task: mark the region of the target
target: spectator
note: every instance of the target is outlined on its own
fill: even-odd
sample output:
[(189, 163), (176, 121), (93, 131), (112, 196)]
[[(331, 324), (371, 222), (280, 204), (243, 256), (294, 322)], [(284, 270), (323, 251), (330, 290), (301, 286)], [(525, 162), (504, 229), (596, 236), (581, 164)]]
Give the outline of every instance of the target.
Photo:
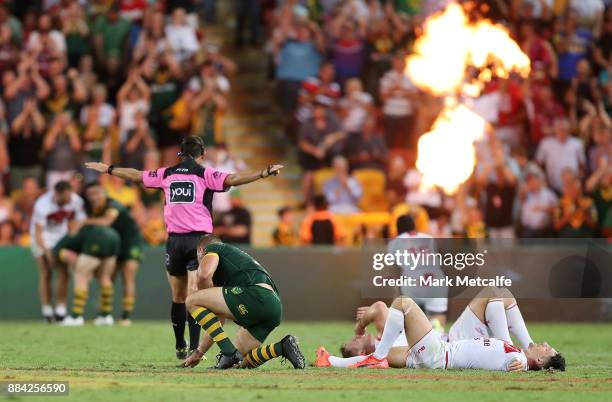
[(251, 241), (251, 214), (243, 205), (239, 190), (233, 189), (230, 195), (231, 209), (220, 216), (219, 221), (215, 223), (214, 230), (215, 234), (219, 236), (222, 241), (227, 243), (242, 244), (248, 245)]
[(10, 26), (6, 23), (0, 25), (0, 74), (4, 74), (5, 71), (9, 71), (14, 69), (17, 65), (19, 61), (19, 50), (15, 44), (13, 40), (10, 28)]
[(303, 98), (302, 103), (310, 103), (316, 99), (323, 100), (324, 103), (331, 105), (335, 105), (336, 101), (341, 97), (341, 87), (335, 80), (336, 73), (333, 63), (329, 62), (325, 62), (320, 65), (318, 75), (306, 78), (302, 83), (302, 89), (301, 93)]
[[(92, 99), (90, 104), (81, 110), (80, 119), (81, 124), (84, 128), (82, 137), (83, 139), (82, 147), (85, 161), (110, 161), (111, 157), (111, 139), (110, 134), (115, 125), (115, 111), (113, 107), (106, 102), (107, 94), (106, 86), (99, 84), (92, 91)], [(88, 183), (97, 179), (98, 175), (88, 168), (85, 172), (85, 181)]]
[(363, 70), (365, 59), (365, 24), (356, 22), (353, 18), (355, 15), (351, 6), (356, 3), (352, 2), (349, 6), (343, 8), (338, 15), (330, 24), (329, 31), (332, 40), (331, 49), (332, 58), (335, 67), (337, 80), (343, 85), (349, 78), (361, 77)]
[(612, 161), (612, 128), (600, 125), (593, 131), (593, 144), (588, 153), (589, 169), (591, 173), (598, 169), (601, 163), (602, 158), (607, 161)]
[(45, 136), (43, 144), (43, 149), (46, 155), (46, 188), (53, 188), (56, 183), (63, 180), (68, 181), (76, 172), (80, 164), (81, 141), (77, 125), (76, 125), (67, 111), (62, 113), (57, 114)]
[(381, 80), (380, 85), (380, 98), (383, 105), (382, 109), (384, 116), (385, 135), (388, 148), (406, 148), (416, 151), (416, 139), (413, 134), (412, 130), (413, 126), (413, 103), (416, 99), (416, 89), (404, 72), (405, 68), (405, 54), (397, 53), (392, 60), (392, 69), (385, 74)]
[(145, 165), (145, 160), (148, 154), (155, 152), (155, 142), (150, 134), (147, 119), (144, 111), (138, 110), (134, 116), (134, 127), (127, 131), (125, 142), (121, 148), (121, 158), (123, 166), (140, 170), (143, 170)]
[(3, 93), (6, 104), (6, 119), (10, 125), (13, 121), (23, 110), (26, 99), (34, 98), (39, 101), (46, 99), (50, 95), (50, 90), (48, 85), (38, 72), (38, 69), (34, 60), (28, 56), (24, 56), (17, 67), (17, 75), (12, 71), (7, 71), (3, 74), (2, 81), (4, 90)]
[(371, 95), (363, 91), (363, 87), (361, 81), (356, 78), (351, 78), (346, 83), (346, 96), (342, 98), (339, 105), (343, 119), (342, 125), (344, 131), (350, 134), (354, 133), (358, 133), (362, 131), (364, 123), (368, 115), (373, 112), (373, 100)]
[(37, 53), (45, 51), (44, 47), (51, 47), (54, 53), (61, 55), (66, 55), (66, 40), (63, 33), (55, 29), (53, 29), (52, 24), (51, 16), (47, 14), (42, 14), (38, 19), (37, 29), (29, 34), (26, 46), (27, 50)]
[(334, 213), (345, 214), (358, 213), (360, 210), (358, 206), (359, 201), (363, 193), (361, 186), (357, 180), (349, 174), (349, 165), (347, 159), (342, 156), (335, 156), (332, 163), (335, 175), (324, 184), (324, 194), (329, 203), (329, 210)]
[[(44, 110), (49, 117), (65, 112), (69, 112), (71, 118), (75, 118), (82, 104), (86, 101), (87, 95), (87, 90), (81, 81), (77, 69), (69, 69), (67, 76), (61, 74), (56, 76), (51, 79), (51, 84), (52, 90), (50, 96), (44, 101)], [(70, 91), (72, 88), (72, 94)]]
[(301, 126), (298, 138), (299, 160), (303, 170), (303, 191), (306, 201), (311, 195), (313, 175), (316, 170), (323, 168), (332, 156), (339, 154), (342, 148), (340, 143), (346, 136), (344, 132), (340, 131), (340, 123), (338, 119), (331, 110), (327, 110), (326, 105), (316, 101), (313, 106), (313, 111), (312, 118)]
[(150, 91), (148, 86), (140, 74), (140, 71), (135, 67), (129, 74), (127, 79), (120, 89), (117, 94), (117, 106), (119, 114), (119, 139), (121, 144), (125, 144), (128, 138), (128, 133), (136, 129), (137, 121), (136, 115), (139, 113), (146, 116), (148, 114), (150, 106)]
[(279, 104), (284, 113), (291, 113), (296, 109), (299, 90), (303, 81), (308, 78), (317, 74), (324, 49), (324, 38), (317, 25), (311, 22), (300, 22), (294, 25), (278, 27), (273, 38), (273, 46), (276, 63), (276, 75)]
[(404, 179), (404, 185), (406, 189), (406, 196), (405, 200), (408, 204), (420, 206), (426, 210), (429, 217), (437, 217), (442, 212), (444, 199), (440, 189), (430, 186), (423, 185), (423, 174), (416, 169), (410, 169), (407, 173)]
[(146, 209), (146, 218), (142, 228), (143, 236), (148, 245), (155, 246), (162, 245), (167, 240), (167, 235), (163, 218), (163, 207), (161, 203), (153, 203)]
[(61, 24), (62, 32), (65, 38), (67, 50), (68, 65), (73, 68), (77, 68), (80, 61), (83, 56), (90, 53), (90, 29), (84, 14), (83, 7), (77, 1), (73, 1), (61, 16)]
[(563, 184), (563, 189), (562, 196), (554, 212), (554, 225), (559, 237), (566, 238), (577, 238), (592, 237), (597, 223), (597, 213), (591, 198), (583, 195), (582, 186), (580, 182), (577, 178), (572, 178)]
[(597, 169), (591, 175), (586, 182), (586, 191), (593, 198), (597, 213), (599, 230), (598, 234), (608, 238), (612, 237), (612, 159), (601, 156)]
[(552, 222), (553, 212), (558, 202), (558, 200), (554, 192), (547, 187), (542, 176), (536, 172), (528, 172), (525, 181), (520, 193), (520, 225), (521, 223), (520, 237), (527, 238), (536, 238), (549, 237), (553, 234), (552, 227)]
[(40, 185), (37, 177), (27, 176), (23, 179), (23, 187), (14, 194), (14, 210), (15, 214), (13, 220), (16, 225), (17, 234), (25, 233), (24, 234), (29, 232), (30, 222), (32, 215), (34, 204), (36, 200), (40, 195), (42, 193)]
[(178, 7), (173, 10), (170, 23), (165, 28), (165, 34), (169, 45), (172, 50), (177, 61), (182, 62), (187, 60), (199, 50), (199, 44), (195, 29), (187, 23), (185, 9)]
[(294, 246), (299, 244), (299, 237), (294, 227), (294, 214), (292, 209), (288, 207), (279, 208), (278, 214), (279, 222), (276, 228), (274, 229), (272, 237), (275, 245), (280, 246)]
[(343, 240), (344, 236), (342, 226), (335, 216), (329, 211), (327, 201), (323, 195), (318, 195), (313, 198), (311, 209), (307, 214), (301, 225), (300, 232), (300, 237), (303, 243), (308, 244), (326, 245), (338, 244)]
[(227, 97), (230, 90), (230, 85), (229, 81), (224, 75), (219, 72), (212, 60), (208, 60), (203, 63), (199, 77), (196, 78), (201, 84), (203, 92), (203, 98), (200, 105), (195, 107), (195, 111), (200, 111), (196, 115), (195, 127), (193, 133), (202, 137), (206, 145), (213, 145), (218, 143), (222, 133), (217, 132), (217, 118), (226, 110), (228, 102)]
[(97, 61), (107, 76), (113, 76), (119, 73), (119, 69), (126, 53), (128, 35), (130, 31), (131, 27), (130, 21), (120, 16), (118, 3), (114, 3), (105, 14), (98, 16), (93, 27), (94, 43), (93, 41)]
[(149, 115), (149, 125), (155, 134), (157, 142), (157, 145), (161, 152), (161, 159), (160, 163), (164, 166), (170, 165), (176, 158), (176, 153), (177, 139), (168, 126), (169, 120), (169, 108), (177, 101), (181, 94), (182, 85), (181, 80), (182, 71), (171, 53), (166, 51), (156, 58), (151, 55), (143, 62), (143, 77), (147, 80), (151, 93), (151, 105)]
[(565, 169), (569, 169), (578, 176), (584, 172), (585, 162), (584, 148), (581, 140), (569, 135), (569, 121), (565, 118), (559, 118), (554, 121), (554, 135), (543, 139), (537, 150), (535, 160), (543, 166), (546, 172), (548, 180), (552, 188), (560, 193), (562, 189), (562, 173)]
[(8, 144), (8, 150), (11, 158), (10, 181), (12, 191), (21, 188), (26, 177), (33, 177), (39, 181), (42, 175), (41, 161), (41, 152), (45, 122), (44, 118), (37, 106), (36, 100), (32, 98), (28, 98), (23, 101), (23, 108), (11, 123)]
[(376, 119), (372, 116), (367, 116), (361, 131), (348, 135), (345, 148), (343, 153), (349, 161), (352, 170), (363, 169), (377, 169), (384, 172), (387, 158), (387, 148), (384, 140), (377, 126)]
[(487, 227), (489, 237), (493, 239), (510, 239), (514, 238), (513, 216), (513, 205), (516, 195), (516, 184), (517, 180), (516, 176), (505, 157), (503, 148), (498, 142), (493, 151), (493, 159), (492, 163), (486, 163), (477, 176), (477, 181), (483, 191), (484, 203), (484, 221)]
[(11, 221), (15, 218), (13, 218), (14, 211), (13, 202), (10, 197), (7, 196), (6, 191), (4, 184), (0, 180), (0, 223)]
[(407, 169), (405, 161), (401, 156), (395, 155), (390, 160), (387, 174), (386, 189), (386, 197), (388, 200), (391, 207), (403, 202), (406, 198), (407, 189), (404, 183), (405, 178), (407, 173)]
[(235, 2), (236, 10), (236, 20), (235, 43), (236, 47), (242, 47), (245, 41), (244, 35), (248, 24), (249, 37), (248, 41), (251, 46), (256, 46), (259, 40), (260, 20), (261, 8), (260, 1), (242, 0), (238, 0)]
[(12, 222), (8, 221), (0, 222), (0, 246), (7, 246), (14, 245), (17, 240), (15, 234), (15, 228)]
[[(229, 153), (225, 144), (217, 145), (219, 146), (207, 148), (208, 159), (205, 166), (209, 166), (217, 170), (231, 174), (245, 169), (246, 167), (243, 161), (233, 158), (231, 154)], [(215, 214), (226, 212), (231, 209), (230, 192), (217, 192), (213, 198), (212, 206)]]

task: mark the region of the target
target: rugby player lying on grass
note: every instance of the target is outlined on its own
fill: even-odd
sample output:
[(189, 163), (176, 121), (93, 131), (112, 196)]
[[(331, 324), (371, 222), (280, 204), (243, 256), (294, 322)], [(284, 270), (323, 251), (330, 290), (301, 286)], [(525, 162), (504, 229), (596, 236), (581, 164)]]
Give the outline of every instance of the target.
[[(546, 343), (534, 344), (530, 338), (515, 300), (507, 289), (486, 288), (471, 302), (462, 315), (453, 326), (449, 334), (449, 342), (445, 342), (433, 329), (421, 309), (409, 298), (397, 298), (389, 309), (383, 308), (384, 303), (378, 302), (363, 312), (356, 326), (356, 336), (342, 346), (343, 355), (348, 356), (365, 353), (372, 353), (365, 356), (358, 356), (343, 358), (332, 356), (321, 346), (317, 351), (316, 366), (384, 368), (389, 366), (399, 368), (466, 368), (509, 371), (539, 370), (543, 368), (551, 368), (565, 370), (565, 359)], [(368, 324), (375, 323), (379, 334), (382, 317), (386, 317), (380, 342), (376, 345), (373, 337), (363, 335)], [(508, 327), (524, 347), (523, 351), (511, 344)], [(488, 328), (483, 322), (489, 322)]]
[[(295, 337), (288, 335), (278, 342), (266, 345), (262, 345), (269, 334), (280, 324), (282, 313), (282, 304), (275, 283), (265, 269), (252, 257), (235, 246), (225, 244), (213, 234), (205, 234), (200, 240), (197, 251), (199, 265), (197, 272), (199, 290), (188, 296), (186, 303), (188, 310), (192, 316), (202, 327), (206, 334), (201, 340), (200, 345), (183, 363), (183, 367), (195, 367), (213, 343), (217, 343), (221, 351), (215, 369), (225, 369), (237, 367), (254, 368), (276, 357), (283, 357), (290, 361), (295, 369), (305, 368), (305, 360), (297, 345)], [(227, 336), (222, 326), (224, 319), (230, 319), (240, 326), (233, 343)]]

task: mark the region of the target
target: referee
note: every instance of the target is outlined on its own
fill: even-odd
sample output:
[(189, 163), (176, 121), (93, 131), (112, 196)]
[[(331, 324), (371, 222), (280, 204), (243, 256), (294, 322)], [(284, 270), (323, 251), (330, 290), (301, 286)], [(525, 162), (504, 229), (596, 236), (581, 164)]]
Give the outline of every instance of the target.
[[(182, 141), (179, 156), (179, 163), (170, 167), (163, 167), (156, 170), (142, 171), (130, 168), (123, 168), (98, 162), (84, 163), (87, 168), (101, 173), (105, 173), (143, 184), (146, 188), (157, 188), (163, 190), (165, 199), (164, 218), (169, 236), (166, 245), (165, 264), (172, 293), (171, 319), (176, 341), (176, 358), (184, 360), (190, 352), (196, 349), (199, 343), (200, 327), (191, 316), (187, 317), (185, 302), (188, 294), (197, 289), (196, 273), (198, 268), (197, 253), (197, 246), (202, 235), (213, 232), (212, 217), (212, 202), (214, 193), (226, 191), (231, 187), (250, 183), (279, 173), (283, 165), (270, 165), (261, 171), (230, 174), (203, 167), (205, 149), (203, 141), (198, 137), (187, 137)], [(185, 323), (188, 319), (190, 342), (188, 350), (184, 337)]]

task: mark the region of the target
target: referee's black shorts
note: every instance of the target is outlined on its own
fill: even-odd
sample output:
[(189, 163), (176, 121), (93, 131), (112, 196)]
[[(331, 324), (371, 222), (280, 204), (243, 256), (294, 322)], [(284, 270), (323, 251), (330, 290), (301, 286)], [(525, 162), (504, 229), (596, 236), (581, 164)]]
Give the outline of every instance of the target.
[(167, 240), (166, 245), (165, 263), (166, 269), (171, 276), (183, 276), (187, 274), (187, 271), (192, 271), (197, 270), (198, 266), (197, 253), (197, 247), (200, 240), (203, 235), (208, 234), (205, 232), (190, 232), (188, 233), (170, 233)]

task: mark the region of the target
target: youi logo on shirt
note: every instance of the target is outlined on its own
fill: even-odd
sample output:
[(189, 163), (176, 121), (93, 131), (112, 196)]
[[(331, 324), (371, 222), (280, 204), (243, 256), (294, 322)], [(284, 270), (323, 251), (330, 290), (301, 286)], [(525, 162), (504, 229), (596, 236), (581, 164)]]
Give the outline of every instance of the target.
[(195, 185), (193, 181), (176, 181), (170, 183), (170, 203), (193, 203), (195, 200)]

